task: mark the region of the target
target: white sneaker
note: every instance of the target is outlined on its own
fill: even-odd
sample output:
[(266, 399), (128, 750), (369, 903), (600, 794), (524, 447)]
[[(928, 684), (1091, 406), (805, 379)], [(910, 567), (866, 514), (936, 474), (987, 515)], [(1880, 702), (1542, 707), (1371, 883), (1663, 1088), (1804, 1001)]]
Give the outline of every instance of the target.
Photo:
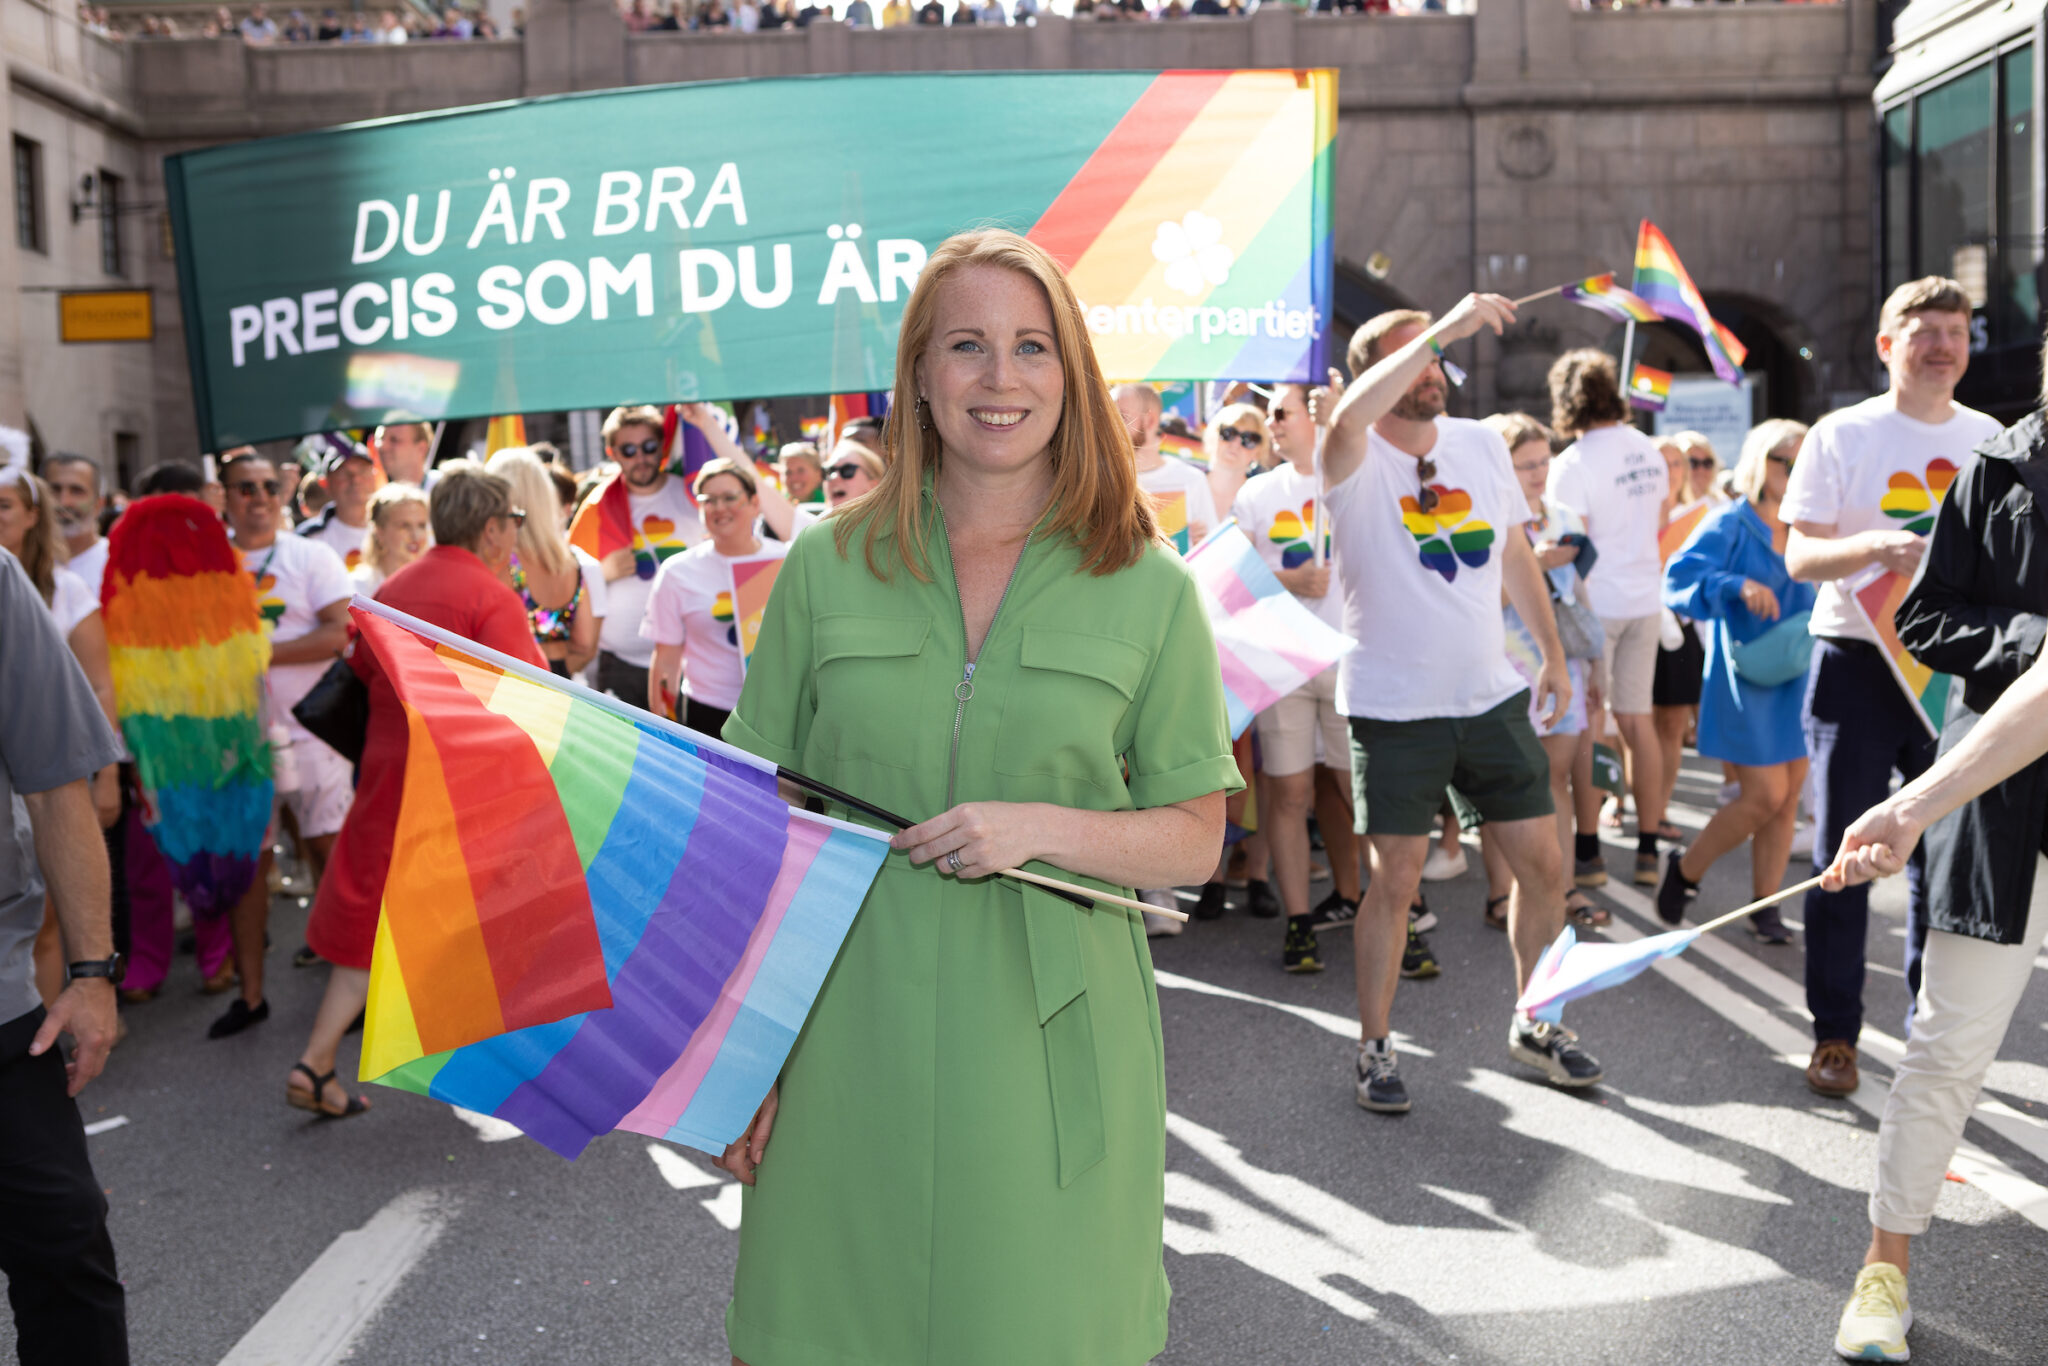
[(1905, 1277), (1896, 1265), (1875, 1262), (1859, 1271), (1852, 1294), (1843, 1311), (1834, 1345), (1837, 1354), (1846, 1359), (1864, 1361), (1907, 1362), (1911, 1355), (1905, 1338), (1912, 1324)]
[(1815, 828), (1811, 822), (1802, 821), (1796, 826), (1789, 852), (1792, 858), (1811, 858), (1815, 839)]
[(1447, 854), (1441, 845), (1432, 845), (1425, 862), (1422, 879), (1429, 882), (1448, 881), (1464, 875), (1468, 868), (1468, 861), (1462, 845), (1452, 854)]
[(1717, 795), (1717, 805), (1724, 807), (1735, 801), (1740, 794), (1740, 784), (1735, 782), (1728, 782), (1721, 785)]
[[(1185, 927), (1185, 922), (1175, 917), (1145, 912), (1144, 917), (1148, 937), (1170, 937), (1180, 935)], [(1177, 898), (1173, 888), (1140, 890), (1137, 899), (1152, 905), (1178, 910)]]

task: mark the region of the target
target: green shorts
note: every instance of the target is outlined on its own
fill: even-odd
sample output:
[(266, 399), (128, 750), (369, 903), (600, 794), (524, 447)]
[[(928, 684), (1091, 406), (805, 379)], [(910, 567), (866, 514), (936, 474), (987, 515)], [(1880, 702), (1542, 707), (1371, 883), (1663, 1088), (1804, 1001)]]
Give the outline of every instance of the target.
[(1501, 822), (1551, 816), (1555, 811), (1549, 783), (1549, 762), (1529, 720), (1529, 695), (1526, 690), (1474, 717), (1390, 721), (1349, 717), (1357, 833), (1371, 835), (1429, 836), (1434, 830), (1449, 786), (1487, 821)]

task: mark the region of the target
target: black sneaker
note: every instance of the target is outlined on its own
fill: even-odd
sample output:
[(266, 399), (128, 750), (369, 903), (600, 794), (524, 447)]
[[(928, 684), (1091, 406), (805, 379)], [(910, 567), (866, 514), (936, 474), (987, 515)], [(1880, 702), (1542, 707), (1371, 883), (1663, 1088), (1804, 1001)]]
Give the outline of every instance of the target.
[(321, 956), (308, 945), (302, 945), (294, 954), (291, 961), (294, 968), (303, 968), (311, 966), (322, 961)]
[(213, 1022), (208, 1031), (208, 1038), (217, 1040), (237, 1034), (254, 1025), (266, 1021), (270, 1015), (267, 998), (252, 1008), (242, 998), (238, 997), (233, 1000), (225, 1013)]
[(1350, 928), (1354, 923), (1358, 912), (1358, 904), (1347, 900), (1334, 890), (1312, 909), (1307, 919), (1312, 929), (1317, 931), (1346, 928)]
[(1417, 932), (1426, 932), (1436, 927), (1439, 918), (1427, 905), (1425, 896), (1418, 891), (1416, 901), (1409, 909), (1410, 927)]
[(1198, 920), (1212, 920), (1222, 918), (1226, 910), (1226, 888), (1224, 883), (1218, 881), (1205, 883), (1199, 897), (1191, 912), (1192, 918)]
[(1323, 969), (1314, 928), (1309, 924), (1308, 917), (1288, 917), (1283, 952), (1283, 969), (1295, 973), (1319, 972)]
[(1282, 905), (1267, 879), (1250, 879), (1247, 889), (1247, 913), (1254, 918), (1265, 919), (1278, 918), (1282, 913)]
[(1599, 1063), (1579, 1047), (1576, 1034), (1562, 1026), (1543, 1021), (1527, 1022), (1516, 1020), (1510, 1028), (1509, 1051), (1514, 1059), (1544, 1072), (1551, 1083), (1560, 1087), (1579, 1088), (1593, 1086), (1602, 1080), (1604, 1073)]
[(1403, 978), (1415, 979), (1434, 977), (1440, 973), (1440, 967), (1425, 939), (1411, 924), (1401, 963), (1400, 974)]
[(1698, 884), (1686, 880), (1680, 870), (1682, 852), (1674, 849), (1668, 852), (1663, 878), (1656, 893), (1656, 911), (1659, 919), (1670, 926), (1680, 923), (1691, 903), (1698, 895)]
[(1388, 1042), (1383, 1040), (1381, 1050), (1361, 1045), (1357, 1053), (1356, 1101), (1361, 1108), (1380, 1113), (1406, 1113), (1412, 1106), (1398, 1071), (1396, 1056)]
[(1784, 923), (1777, 908), (1773, 906), (1751, 914), (1748, 919), (1750, 932), (1760, 942), (1767, 945), (1786, 945), (1792, 942), (1791, 930)]

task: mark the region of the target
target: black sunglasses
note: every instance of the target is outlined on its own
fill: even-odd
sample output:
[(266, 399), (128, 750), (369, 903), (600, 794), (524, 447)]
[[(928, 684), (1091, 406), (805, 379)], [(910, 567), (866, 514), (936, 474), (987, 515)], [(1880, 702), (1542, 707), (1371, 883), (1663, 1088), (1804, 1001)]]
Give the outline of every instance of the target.
[(280, 494), (281, 484), (277, 479), (259, 481), (251, 480), (237, 481), (230, 486), (237, 493), (246, 498), (256, 497), (259, 492), (265, 496), (276, 497)]
[(1436, 477), (1437, 471), (1432, 459), (1423, 458), (1418, 460), (1417, 468), (1420, 484), (1417, 496), (1418, 509), (1425, 515), (1432, 513), (1439, 503), (1441, 497), (1429, 482)]
[(1688, 462), (1695, 469), (1713, 469), (1718, 467), (1718, 461), (1711, 457), (1689, 457)]
[(635, 455), (658, 455), (661, 449), (661, 442), (657, 439), (651, 439), (640, 443), (626, 443), (613, 446), (614, 453), (621, 458), (629, 458)]
[(831, 467), (824, 471), (826, 476), (849, 480), (864, 472), (864, 468), (857, 462), (848, 461)]
[(1766, 458), (1768, 462), (1776, 464), (1789, 471), (1795, 466), (1793, 459), (1770, 453)]
[(1226, 442), (1233, 441), (1238, 442), (1248, 449), (1255, 449), (1263, 445), (1265, 438), (1263, 434), (1255, 430), (1249, 429), (1241, 430), (1234, 427), (1226, 426), (1220, 428), (1217, 433), (1219, 440)]

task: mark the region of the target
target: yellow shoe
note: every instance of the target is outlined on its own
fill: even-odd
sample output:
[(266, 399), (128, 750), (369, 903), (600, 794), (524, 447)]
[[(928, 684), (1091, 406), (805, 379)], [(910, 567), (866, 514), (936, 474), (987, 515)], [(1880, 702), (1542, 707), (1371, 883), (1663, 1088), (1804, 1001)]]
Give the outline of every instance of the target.
[(1912, 1324), (1905, 1277), (1897, 1266), (1887, 1263), (1875, 1263), (1865, 1266), (1858, 1275), (1849, 1302), (1844, 1308), (1834, 1346), (1838, 1354), (1847, 1360), (1907, 1362), (1911, 1355), (1905, 1337)]

